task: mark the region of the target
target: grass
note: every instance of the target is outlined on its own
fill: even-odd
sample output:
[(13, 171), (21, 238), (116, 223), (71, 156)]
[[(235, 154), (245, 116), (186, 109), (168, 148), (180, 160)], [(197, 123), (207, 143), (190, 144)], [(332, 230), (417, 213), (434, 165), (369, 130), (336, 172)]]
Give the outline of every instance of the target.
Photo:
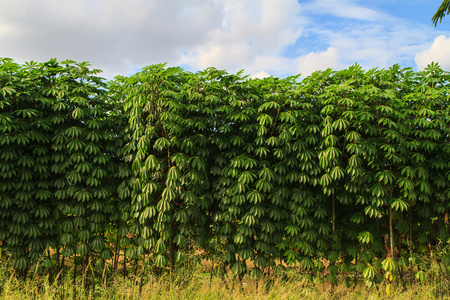
[(349, 287), (342, 283), (333, 288), (330, 284), (320, 278), (311, 278), (299, 273), (287, 272), (278, 276), (272, 276), (257, 280), (245, 277), (240, 281), (231, 277), (222, 278), (217, 276), (211, 277), (209, 273), (205, 273), (205, 268), (201, 265), (180, 270), (171, 276), (167, 272), (160, 276), (149, 274), (142, 276), (119, 276), (104, 283), (100, 281), (95, 284), (95, 288), (84, 289), (85, 281), (90, 279), (82, 276), (77, 277), (75, 285), (71, 277), (67, 275), (65, 280), (53, 281), (47, 276), (38, 276), (30, 273), (26, 279), (19, 279), (12, 270), (3, 262), (0, 269), (0, 299), (106, 299), (110, 300), (119, 299), (210, 299), (311, 299), (319, 300), (342, 299), (450, 299), (450, 280), (445, 277), (430, 282), (410, 284), (405, 291), (398, 285), (389, 296), (386, 292), (386, 286), (382, 284), (377, 288), (368, 288), (362, 283)]

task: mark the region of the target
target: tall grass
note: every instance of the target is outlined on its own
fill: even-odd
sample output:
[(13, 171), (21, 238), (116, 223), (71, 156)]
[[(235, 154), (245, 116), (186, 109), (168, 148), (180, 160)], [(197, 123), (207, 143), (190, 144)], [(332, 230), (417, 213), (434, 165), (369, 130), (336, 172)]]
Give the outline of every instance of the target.
[(363, 283), (352, 286), (347, 286), (342, 283), (334, 288), (320, 277), (312, 278), (298, 273), (288, 272), (259, 279), (245, 277), (240, 281), (231, 275), (223, 277), (210, 275), (201, 264), (197, 266), (181, 269), (172, 274), (167, 273), (157, 276), (151, 273), (140, 276), (116, 277), (114, 281), (98, 282), (93, 289), (85, 290), (83, 282), (88, 279), (80, 275), (76, 279), (75, 287), (73, 279), (68, 276), (62, 281), (58, 277), (53, 281), (47, 276), (30, 272), (27, 278), (19, 278), (5, 262), (0, 262), (0, 299), (106, 299), (110, 300), (119, 299), (207, 299), (311, 299), (402, 299), (450, 299), (450, 282), (447, 277), (437, 278), (433, 281), (422, 283), (413, 283), (404, 290), (400, 285), (396, 286), (391, 294), (386, 294), (386, 286), (381, 284), (378, 288), (367, 289)]

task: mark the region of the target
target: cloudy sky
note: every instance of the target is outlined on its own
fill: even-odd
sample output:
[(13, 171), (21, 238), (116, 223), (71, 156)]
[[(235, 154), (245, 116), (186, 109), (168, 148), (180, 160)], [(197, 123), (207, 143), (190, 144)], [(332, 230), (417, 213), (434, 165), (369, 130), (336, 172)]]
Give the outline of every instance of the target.
[(130, 75), (150, 64), (166, 62), (173, 66), (180, 66), (193, 72), (211, 66), (233, 72), (244, 69), (246, 74), (257, 76), (273, 75), (282, 77), (300, 73), (305, 76), (316, 70), (329, 68), (342, 69), (357, 62), (366, 69), (374, 67), (386, 68), (396, 63), (419, 71), (432, 61), (439, 62), (445, 70), (450, 70), (450, 14), (436, 28), (430, 21), (442, 0), (209, 0), (0, 0), (0, 57), (9, 57), (20, 63), (31, 60), (44, 61), (51, 58), (87, 61), (104, 72), (102, 76), (111, 79), (115, 75)]

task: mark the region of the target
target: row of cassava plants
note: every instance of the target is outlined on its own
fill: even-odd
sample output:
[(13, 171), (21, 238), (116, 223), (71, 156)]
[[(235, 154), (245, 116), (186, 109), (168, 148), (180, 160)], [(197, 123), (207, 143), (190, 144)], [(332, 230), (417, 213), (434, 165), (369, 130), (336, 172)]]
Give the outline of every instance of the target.
[(0, 232), (1, 254), (9, 257), (19, 276), (24, 277), (30, 269), (39, 272), (47, 272), (54, 278), (64, 279), (69, 265), (74, 267), (73, 279), (78, 269), (86, 271), (91, 264), (100, 269), (103, 262), (114, 257), (113, 251), (120, 246), (109, 236), (113, 232), (115, 240), (119, 238), (118, 229), (130, 219), (126, 213), (129, 204), (117, 197), (117, 187), (128, 167), (124, 164), (119, 150), (123, 141), (121, 133), (125, 123), (110, 98), (108, 87), (102, 78), (94, 76), (99, 70), (89, 70), (87, 62), (78, 64), (72, 61), (58, 63), (55, 59), (44, 63), (30, 62), (20, 66), (9, 59), (1, 59), (0, 65)]
[(362, 275), (368, 287), (384, 281), (406, 282), (425, 275), (419, 257), (434, 254), (442, 271), (448, 275), (450, 260), (447, 250), (449, 238), (448, 213), (450, 206), (449, 75), (433, 63), (420, 73), (394, 65), (390, 69), (364, 71), (357, 64), (343, 71), (322, 70), (300, 81), (298, 77), (253, 79), (210, 68), (194, 74), (180, 68), (154, 64), (129, 77), (120, 77), (107, 83), (85, 64), (72, 61), (18, 64), (4, 58), (0, 62), (0, 208), (0, 235), (2, 253), (11, 258), (14, 267), (24, 276), (30, 268), (63, 276), (70, 265), (75, 279), (77, 268), (92, 275), (92, 281), (110, 267), (115, 274), (121, 261), (125, 275), (131, 265), (135, 273), (150, 267), (161, 273), (166, 267), (172, 271), (195, 250), (212, 262), (211, 272), (225, 273), (228, 268), (241, 279), (245, 274), (260, 277), (280, 267), (294, 266), (306, 272), (323, 274), (334, 284), (339, 274), (352, 278)]

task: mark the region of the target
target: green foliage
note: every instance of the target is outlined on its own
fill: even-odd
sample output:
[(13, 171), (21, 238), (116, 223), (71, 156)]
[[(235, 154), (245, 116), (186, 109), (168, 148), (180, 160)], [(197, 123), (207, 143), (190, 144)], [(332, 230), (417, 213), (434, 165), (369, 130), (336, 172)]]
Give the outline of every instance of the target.
[(432, 21), (435, 26), (437, 26), (437, 23), (442, 21), (442, 18), (449, 14), (450, 12), (450, 1), (448, 0), (444, 0), (439, 7), (433, 16), (431, 21)]
[[(368, 287), (384, 281), (380, 273), (383, 268), (390, 285), (407, 268), (413, 269), (414, 257), (430, 252), (430, 247), (449, 241), (448, 198), (450, 193), (449, 100), (449, 74), (433, 63), (420, 73), (394, 66), (388, 69), (364, 71), (358, 64), (341, 71), (318, 71), (299, 82), (298, 77), (254, 79), (211, 68), (195, 73), (162, 64), (149, 66), (134, 75), (106, 83), (85, 63), (51, 61), (21, 65), (4, 58), (0, 62), (0, 230), (1, 251), (11, 257), (14, 267), (23, 272), (42, 259), (57, 258), (45, 264), (50, 272), (56, 264), (61, 270), (67, 257), (84, 267), (109, 266), (116, 272), (120, 261), (137, 265), (146, 258), (160, 271), (168, 267), (172, 270), (183, 265), (188, 254), (198, 249), (218, 269), (228, 269), (240, 279), (248, 273), (258, 278), (280, 262), (311, 272), (327, 272), (327, 280), (335, 284), (340, 273), (352, 270), (362, 275)], [(419, 269), (415, 276), (421, 280), (426, 277)]]

